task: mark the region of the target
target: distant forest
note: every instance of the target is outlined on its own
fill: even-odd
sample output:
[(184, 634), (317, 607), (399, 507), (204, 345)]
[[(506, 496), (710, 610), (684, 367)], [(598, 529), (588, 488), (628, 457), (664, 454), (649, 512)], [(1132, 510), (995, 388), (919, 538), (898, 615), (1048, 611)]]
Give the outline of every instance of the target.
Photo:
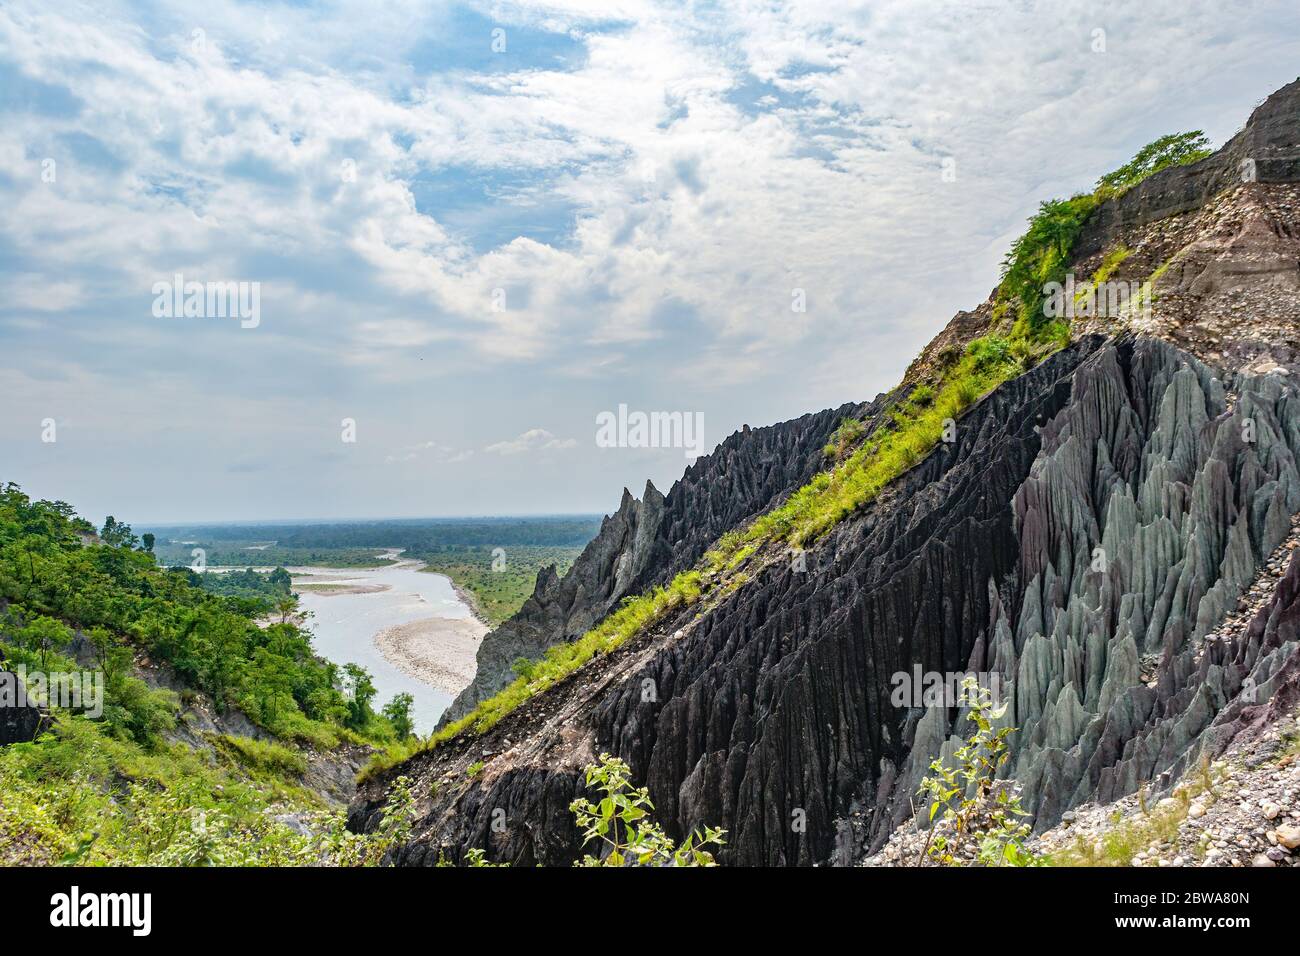
[(378, 566), (375, 555), (381, 548), (403, 548), (412, 558), (459, 549), (530, 548), (582, 549), (599, 529), (601, 516), (579, 516), (408, 519), (324, 524), (244, 524), (165, 526), (148, 528), (156, 537), (155, 553), (163, 565), (191, 565), (193, 549), (203, 548), (207, 565), (236, 567), (314, 565), (345, 567)]
[[(375, 567), (388, 563), (375, 556), (384, 548), (404, 548), (404, 556), (428, 562), (428, 570), (445, 574), (472, 598), (479, 612), (493, 627), (513, 615), (532, 592), (539, 570), (552, 564), (563, 575), (599, 529), (601, 516), (585, 516), (419, 519), (324, 524), (163, 526), (150, 528), (155, 538), (154, 553), (163, 566), (190, 566), (195, 560), (194, 549), (202, 549), (207, 567), (271, 567), (315, 566), (344, 568)], [(208, 575), (203, 587), (232, 597), (273, 603), (277, 595), (257, 592), (285, 585), (252, 576), (235, 577)]]

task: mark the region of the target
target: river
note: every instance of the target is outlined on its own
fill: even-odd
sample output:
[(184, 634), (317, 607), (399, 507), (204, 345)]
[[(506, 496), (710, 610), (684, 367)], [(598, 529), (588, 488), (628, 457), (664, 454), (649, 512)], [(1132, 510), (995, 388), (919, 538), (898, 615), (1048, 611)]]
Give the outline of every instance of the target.
[[(462, 601), (446, 576), (422, 571), (418, 562), (402, 561), (394, 565), (373, 569), (291, 568), (295, 591), (299, 594), (301, 610), (311, 613), (306, 626), (313, 632), (315, 651), (337, 664), (356, 663), (371, 673), (377, 693), (374, 705), (377, 710), (397, 693), (406, 692), (414, 697), (413, 715), (417, 732), (427, 734), (454, 697), (447, 686), (440, 688), (416, 677), (409, 667), (404, 670), (382, 653), (374, 642), (381, 633), (404, 624), (417, 633), (415, 638), (436, 646), (446, 629), (442, 623), (461, 622), (460, 629), (475, 621), (471, 609)], [(321, 585), (335, 590), (312, 590)]]

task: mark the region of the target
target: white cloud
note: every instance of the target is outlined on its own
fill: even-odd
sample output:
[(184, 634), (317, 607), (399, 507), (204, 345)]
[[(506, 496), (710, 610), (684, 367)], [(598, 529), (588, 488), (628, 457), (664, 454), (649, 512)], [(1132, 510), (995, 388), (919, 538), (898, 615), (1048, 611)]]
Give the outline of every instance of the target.
[(472, 450), (459, 450), (433, 441), (425, 441), (410, 446), (385, 456), (384, 460), (386, 464), (404, 464), (423, 459), (441, 462), (456, 463), (468, 460), (473, 454)]
[(567, 449), (577, 447), (576, 439), (560, 439), (545, 429), (533, 428), (523, 433), (513, 440), (498, 442), (484, 448), (485, 453), (509, 456), (536, 451)]

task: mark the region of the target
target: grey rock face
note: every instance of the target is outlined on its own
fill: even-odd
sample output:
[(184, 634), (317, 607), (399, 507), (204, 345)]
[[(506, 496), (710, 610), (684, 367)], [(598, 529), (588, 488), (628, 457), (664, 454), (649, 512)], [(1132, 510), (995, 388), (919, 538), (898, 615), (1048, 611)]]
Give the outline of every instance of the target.
[[(1300, 510), (1299, 446), (1289, 436), (1300, 421), (1297, 393), (1270, 377), (1217, 380), (1208, 369), (1163, 343), (1145, 340), (1130, 351), (1109, 349), (1079, 371), (1072, 404), (1043, 430), (1044, 448), (1012, 503), (1021, 551), (1017, 577), (1024, 596), (1018, 621), (993, 617), (996, 659), (1010, 681), (1010, 721), (1020, 728), (1013, 766), (1041, 828), (1056, 822), (1062, 810), (1090, 799), (1109, 800), (1132, 792), (1175, 764), (1240, 687), (1250, 669), (1226, 663), (1222, 646), (1206, 651), (1203, 640), (1223, 618), (1290, 530), (1290, 515)], [(1142, 680), (1138, 655), (1158, 656), (1160, 663), (1148, 680)]]
[(823, 448), (843, 417), (870, 415), (883, 404), (880, 399), (868, 406), (848, 405), (764, 428), (745, 428), (723, 441), (713, 453), (694, 462), (665, 497), (649, 481), (639, 501), (625, 489), (618, 511), (605, 519), (597, 535), (562, 579), (550, 568), (539, 574), (535, 591), (516, 615), (484, 638), (478, 654), (476, 677), (447, 710), (442, 723), (459, 717), (515, 679), (511, 666), (517, 658), (538, 659), (553, 645), (580, 637), (626, 597), (671, 580), (676, 574), (693, 566), (723, 532), (768, 509), (783, 496), (810, 479), (824, 464)]

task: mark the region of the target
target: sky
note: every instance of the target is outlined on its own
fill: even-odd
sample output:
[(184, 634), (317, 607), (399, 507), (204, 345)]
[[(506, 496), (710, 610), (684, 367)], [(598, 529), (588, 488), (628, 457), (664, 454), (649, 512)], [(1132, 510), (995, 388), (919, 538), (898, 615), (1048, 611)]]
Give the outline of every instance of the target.
[[(110, 513), (133, 522), (612, 512), (626, 486), (639, 496), (648, 477), (664, 492), (690, 462), (690, 450), (597, 440), (600, 416), (665, 410), (701, 423), (706, 451), (735, 431), (874, 396), (896, 384), (912, 357), (955, 313), (987, 298), (1006, 250), (1040, 200), (1084, 190), (1161, 134), (1200, 128), (1219, 146), (1266, 95), (1300, 74), (1300, 6), (1293, 1), (1151, 0), (1142, 3), (723, 0), (682, 4), (620, 0), (496, 3), (386, 2), (4, 2), (0, 17), (0, 476), (37, 497), (65, 499), (95, 522)], [(178, 274), (182, 284), (245, 283), (244, 318), (214, 315), (201, 294), (194, 314), (168, 314)]]

